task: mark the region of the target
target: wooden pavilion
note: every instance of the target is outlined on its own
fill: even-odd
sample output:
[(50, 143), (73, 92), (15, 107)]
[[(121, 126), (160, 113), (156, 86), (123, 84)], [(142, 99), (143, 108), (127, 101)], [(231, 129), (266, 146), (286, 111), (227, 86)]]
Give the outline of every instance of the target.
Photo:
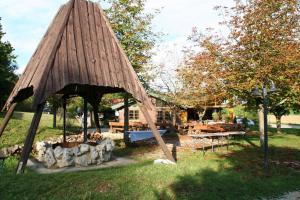
[[(124, 92), (136, 99), (158, 143), (169, 160), (174, 161), (174, 160), (157, 130), (150, 116), (148, 111), (154, 108), (127, 57), (121, 47), (104, 13), (99, 4), (90, 1), (82, 0), (71, 0), (67, 3), (62, 5), (30, 60), (25, 70), (16, 84), (5, 105), (4, 109), (9, 109), (0, 127), (0, 137), (13, 113), (14, 109), (18, 103), (32, 96), (33, 96), (33, 106), (35, 113), (28, 131), (24, 146), (18, 166), (17, 173), (22, 173), (27, 162), (46, 100), (53, 95), (60, 94), (64, 103), (64, 114), (66, 99), (75, 96), (81, 96), (84, 100), (84, 142), (87, 142), (87, 125), (86, 121), (87, 103), (88, 101), (96, 111), (100, 103), (102, 95), (107, 93)], [(98, 121), (97, 111), (95, 119), (98, 128), (100, 128)], [(125, 127), (128, 126), (128, 120), (125, 120)], [(65, 137), (65, 122), (64, 124), (64, 139)]]

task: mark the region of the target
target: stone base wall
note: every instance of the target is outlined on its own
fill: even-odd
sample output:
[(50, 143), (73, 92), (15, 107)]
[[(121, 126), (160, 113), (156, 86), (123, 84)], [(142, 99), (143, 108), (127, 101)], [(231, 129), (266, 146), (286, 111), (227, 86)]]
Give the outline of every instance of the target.
[(83, 143), (75, 147), (69, 148), (64, 148), (60, 146), (56, 146), (53, 150), (53, 144), (42, 141), (36, 143), (37, 156), (36, 155), (37, 160), (45, 164), (46, 168), (59, 168), (73, 166), (86, 166), (94, 164), (100, 164), (107, 161), (111, 160), (112, 156), (112, 152), (115, 147), (114, 141), (109, 138), (105, 138), (96, 145), (92, 145)]

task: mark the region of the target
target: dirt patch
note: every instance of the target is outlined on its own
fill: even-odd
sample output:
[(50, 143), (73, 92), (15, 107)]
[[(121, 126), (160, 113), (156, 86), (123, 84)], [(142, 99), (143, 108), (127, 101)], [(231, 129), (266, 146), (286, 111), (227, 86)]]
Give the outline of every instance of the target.
[(108, 182), (104, 182), (97, 184), (97, 185), (95, 189), (96, 192), (101, 193), (105, 193), (109, 191), (113, 186), (112, 183)]

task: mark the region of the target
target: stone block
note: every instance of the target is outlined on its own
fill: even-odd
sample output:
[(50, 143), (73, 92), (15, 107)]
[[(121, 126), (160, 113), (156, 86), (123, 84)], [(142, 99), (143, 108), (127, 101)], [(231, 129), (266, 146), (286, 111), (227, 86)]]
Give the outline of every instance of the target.
[(48, 168), (52, 167), (55, 163), (56, 165), (56, 161), (53, 150), (51, 149), (53, 148), (48, 148), (45, 153), (44, 159), (45, 163)]

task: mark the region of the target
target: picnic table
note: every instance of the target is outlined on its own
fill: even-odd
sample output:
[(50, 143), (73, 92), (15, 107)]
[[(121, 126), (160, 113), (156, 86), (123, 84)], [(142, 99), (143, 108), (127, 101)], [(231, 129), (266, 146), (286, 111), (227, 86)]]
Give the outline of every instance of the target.
[(192, 137), (193, 147), (194, 152), (196, 149), (195, 145), (198, 143), (201, 143), (203, 155), (204, 155), (205, 151), (205, 144), (204, 140), (207, 139), (211, 139), (211, 143), (212, 151), (214, 151), (214, 140), (217, 139), (218, 141), (218, 146), (221, 138), (221, 146), (223, 146), (223, 141), (226, 141), (226, 146), (228, 151), (229, 141), (229, 137), (232, 136), (244, 136), (246, 132), (242, 131), (230, 131), (228, 132), (219, 132), (211, 133), (195, 134), (191, 134), (188, 136)]

